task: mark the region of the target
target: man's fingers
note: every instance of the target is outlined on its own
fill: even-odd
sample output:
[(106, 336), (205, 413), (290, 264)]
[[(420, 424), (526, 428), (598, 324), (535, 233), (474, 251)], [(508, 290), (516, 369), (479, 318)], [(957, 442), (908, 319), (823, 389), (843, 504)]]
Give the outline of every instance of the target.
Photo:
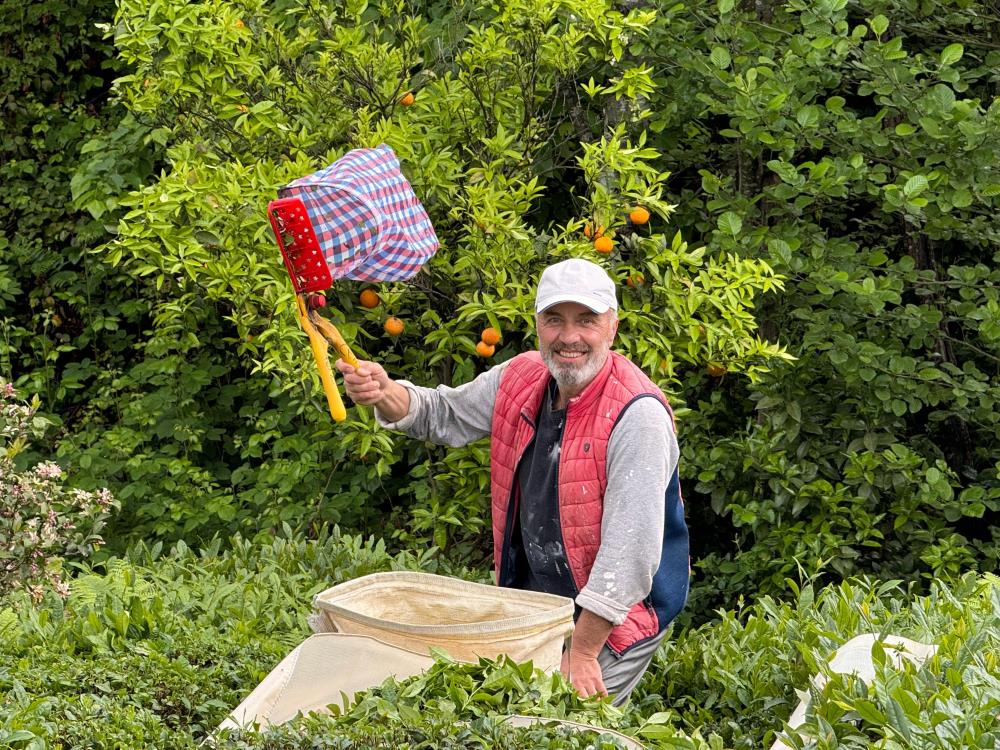
[(584, 697), (588, 697), (597, 694), (604, 696), (608, 695), (607, 691), (603, 683), (599, 681), (593, 681), (582, 684), (578, 690)]
[(570, 682), (579, 694), (584, 697), (589, 697), (595, 695), (608, 696), (603, 680), (603, 676), (598, 661), (592, 657), (581, 657), (575, 658), (570, 654), (569, 665), (570, 673)]
[(335, 365), (343, 378), (345, 392), (350, 399), (356, 403), (364, 405), (371, 405), (377, 403), (384, 396), (382, 385), (375, 375), (378, 368), (374, 363), (361, 361), (356, 368), (340, 359), (336, 359)]
[(342, 371), (345, 382), (356, 384), (364, 384), (374, 382), (376, 382), (370, 375), (360, 370), (357, 370), (352, 372), (348, 371)]

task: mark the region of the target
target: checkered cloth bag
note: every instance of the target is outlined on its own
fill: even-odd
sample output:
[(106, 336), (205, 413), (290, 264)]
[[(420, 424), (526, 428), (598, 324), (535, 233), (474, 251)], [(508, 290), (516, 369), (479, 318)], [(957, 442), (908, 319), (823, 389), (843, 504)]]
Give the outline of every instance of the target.
[(332, 277), (364, 281), (397, 281), (411, 278), (440, 245), (428, 215), (400, 170), (398, 159), (390, 147), (383, 144), (376, 148), (352, 150), (328, 167), (294, 181), (279, 191), (280, 198), (299, 198), (304, 205)]

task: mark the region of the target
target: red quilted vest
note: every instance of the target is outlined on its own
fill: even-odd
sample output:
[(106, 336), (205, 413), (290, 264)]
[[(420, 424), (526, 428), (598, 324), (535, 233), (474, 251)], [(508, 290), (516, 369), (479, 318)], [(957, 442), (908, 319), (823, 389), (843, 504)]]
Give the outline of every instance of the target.
[[(607, 485), (606, 466), (607, 445), (613, 428), (622, 410), (638, 396), (653, 395), (669, 408), (661, 391), (630, 360), (612, 351), (603, 368), (582, 393), (568, 404), (559, 463), (559, 515), (565, 551), (578, 592), (586, 584), (600, 544), (604, 493)], [(534, 436), (536, 419), (550, 375), (538, 352), (528, 352), (514, 358), (503, 373), (493, 413), (491, 447), (492, 510), (495, 574), (501, 584), (502, 562), (509, 549), (509, 541), (506, 537), (509, 510), (517, 513), (517, 507), (510, 508), (515, 492), (517, 466)], [(647, 600), (633, 606), (625, 622), (614, 628), (608, 640), (608, 646), (619, 654), (638, 642), (656, 635), (665, 627)]]

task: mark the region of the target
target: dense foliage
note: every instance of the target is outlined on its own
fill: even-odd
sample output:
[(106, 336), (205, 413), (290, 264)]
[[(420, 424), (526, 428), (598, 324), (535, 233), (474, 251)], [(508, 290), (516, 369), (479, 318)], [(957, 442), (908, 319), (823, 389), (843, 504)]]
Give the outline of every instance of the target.
[[(0, 196), (5, 212), (0, 287), (0, 373), (43, 401), (56, 458), (85, 487), (111, 486), (124, 505), (112, 536), (209, 539), (213, 534), (342, 523), (362, 531), (389, 526), (398, 545), (435, 544), (471, 561), (485, 558), (486, 447), (447, 450), (413, 443), (376, 429), (365, 409), (335, 427), (326, 417), (262, 208), (278, 187), (358, 145), (392, 144), (439, 231), (443, 249), (414, 284), (384, 286), (374, 309), (358, 304), (359, 284), (337, 283), (329, 312), (359, 353), (382, 360), (393, 374), (426, 384), (463, 382), (487, 366), (533, 345), (530, 310), (532, 280), (547, 261), (570, 254), (600, 259), (622, 283), (622, 349), (660, 380), (678, 406), (688, 504), (701, 580), (695, 607), (759, 589), (776, 591), (790, 571), (942, 576), (996, 564), (998, 305), (995, 268), (997, 177), (997, 19), (986, 4), (962, 0), (840, 0), (613, 7), (600, 0), (472, 5), (357, 3), (322, 9), (310, 2), (123, 2), (116, 9), (100, 2), (2, 6), (10, 43), (3, 49), (5, 141)], [(488, 361), (474, 354), (479, 331), (490, 324), (504, 337)], [(587, 239), (601, 228), (615, 243), (606, 258)], [(389, 314), (407, 324), (399, 338), (381, 330)], [(640, 203), (653, 212), (646, 226), (625, 218)]]
[(767, 298), (757, 311), (763, 334), (784, 341), (797, 359), (750, 385), (735, 379), (700, 394), (684, 456), (697, 487), (735, 528), (705, 541), (704, 569), (727, 596), (762, 578), (772, 587), (797, 566), (841, 575), (866, 569), (884, 576), (952, 575), (976, 566), (994, 570), (998, 555), (995, 520), (1000, 509), (998, 391), (997, 203), (1000, 189), (997, 15), (994, 5), (965, 2), (828, 0), (816, 3), (756, 3), (749, 13), (720, 0), (718, 17), (679, 14), (649, 48), (675, 85), (697, 93), (694, 97), (650, 100), (663, 128), (660, 146), (680, 197), (677, 222), (706, 232), (710, 248), (765, 259), (787, 279), (784, 294)]
[[(581, 76), (605, 69), (622, 34), (642, 34), (650, 12), (621, 14), (590, 0), (566, 4), (514, 3), (502, 8), (459, 8), (438, 18), (414, 16), (409, 7), (357, 5), (318, 13), (310, 4), (120, 3), (113, 37), (130, 74), (118, 79), (115, 92), (134, 118), (165, 146), (166, 170), (141, 190), (121, 197), (125, 212), (102, 255), (108, 263), (150, 283), (152, 326), (136, 345), (143, 357), (124, 386), (118, 423), (66, 437), (60, 452), (95, 477), (117, 477), (125, 510), (121, 524), (138, 534), (205, 536), (221, 528), (273, 528), (285, 521), (301, 526), (341, 521), (362, 528), (395, 506), (401, 543), (465, 543), (464, 552), (481, 558), (487, 472), (483, 445), (448, 451), (411, 443), (376, 429), (365, 411), (335, 428), (318, 405), (314, 371), (292, 315), (290, 290), (262, 209), (280, 185), (332, 160), (351, 146), (392, 144), (436, 225), (443, 248), (416, 283), (381, 288), (381, 304), (366, 310), (356, 300), (360, 285), (340, 283), (331, 295), (333, 315), (359, 353), (382, 359), (394, 373), (425, 384), (465, 382), (485, 365), (474, 354), (478, 330), (488, 323), (504, 334), (493, 363), (529, 347), (533, 282), (547, 261), (570, 254), (597, 255), (583, 231), (585, 218), (619, 243), (607, 266), (624, 285), (621, 348), (670, 386), (681, 372), (714, 356), (757, 377), (782, 350), (755, 337), (751, 309), (756, 292), (780, 289), (780, 281), (764, 263), (690, 247), (662, 222), (673, 208), (661, 198), (665, 179), (644, 136), (595, 127), (553, 142), (574, 110)], [(659, 213), (653, 226), (635, 227), (624, 218), (635, 202)], [(396, 339), (381, 331), (389, 313), (406, 321), (406, 332)], [(419, 93), (409, 108), (396, 101), (410, 87)], [(624, 286), (641, 269), (643, 282)], [(563, 200), (543, 203), (550, 192)]]
[(88, 172), (103, 184), (104, 194), (115, 194), (136, 185), (150, 173), (151, 155), (140, 140), (119, 131), (102, 153), (84, 153), (88, 140), (101, 137), (123, 113), (107, 103), (113, 48), (94, 24), (113, 13), (113, 3), (103, 0), (63, 0), (27, 4), (3, 0), (0, 9), (0, 111), (0, 265), (0, 376), (28, 394), (41, 396), (47, 418), (78, 432), (92, 419), (115, 419), (120, 371), (148, 313), (136, 281), (88, 253), (108, 238), (104, 225), (74, 205), (72, 183)]
[[(219, 737), (221, 748), (379, 747), (410, 740), (414, 747), (480, 748), (493, 737), (509, 747), (575, 747), (572, 739), (552, 729), (510, 731), (499, 726), (499, 718), (514, 712), (577, 720), (637, 736), (649, 747), (746, 750), (770, 745), (810, 681), (840, 645), (861, 633), (891, 633), (938, 645), (938, 654), (920, 669), (879, 667), (871, 687), (837, 674), (814, 695), (814, 712), (792, 741), (799, 748), (810, 735), (820, 747), (993, 748), (1000, 737), (1000, 684), (996, 675), (1000, 644), (1000, 584), (995, 577), (968, 577), (951, 587), (935, 584), (927, 596), (915, 597), (898, 583), (852, 582), (820, 590), (806, 584), (783, 603), (766, 596), (756, 604), (717, 613), (719, 621), (674, 633), (625, 709), (575, 697), (564, 681), (506, 661), (473, 665), (439, 663), (427, 673), (363, 693), (342, 716), (305, 719), (261, 734)], [(196, 552), (180, 544), (170, 552), (143, 546), (93, 569), (81, 570), (66, 601), (52, 595), (36, 606), (25, 593), (8, 597), (0, 610), (0, 746), (15, 748), (193, 748), (209, 734), (295, 644), (306, 638), (311, 596), (327, 586), (377, 570), (409, 568), (463, 574), (442, 566), (433, 554), (389, 556), (382, 544), (335, 532), (316, 542), (290, 537), (258, 546), (239, 539)]]

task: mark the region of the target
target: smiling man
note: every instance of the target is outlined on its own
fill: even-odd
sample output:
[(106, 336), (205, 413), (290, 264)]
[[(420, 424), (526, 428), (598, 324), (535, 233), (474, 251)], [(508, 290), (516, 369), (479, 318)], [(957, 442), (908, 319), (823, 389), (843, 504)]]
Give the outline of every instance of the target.
[(348, 394), (356, 403), (375, 406), (378, 423), (420, 439), (456, 446), (490, 435), (494, 556), (497, 584), (563, 595), (575, 599), (578, 614), (571, 646), (563, 655), (562, 670), (582, 695), (612, 694), (621, 705), (644, 674), (668, 625), (686, 602), (689, 575), (688, 538), (677, 472), (678, 450), (670, 408), (661, 391), (628, 359), (610, 350), (618, 328), (615, 284), (599, 265), (573, 258), (546, 268), (538, 283), (535, 306), (539, 351), (520, 354), (461, 386), (430, 389), (391, 379), (379, 364), (362, 361), (356, 369), (338, 360)]

